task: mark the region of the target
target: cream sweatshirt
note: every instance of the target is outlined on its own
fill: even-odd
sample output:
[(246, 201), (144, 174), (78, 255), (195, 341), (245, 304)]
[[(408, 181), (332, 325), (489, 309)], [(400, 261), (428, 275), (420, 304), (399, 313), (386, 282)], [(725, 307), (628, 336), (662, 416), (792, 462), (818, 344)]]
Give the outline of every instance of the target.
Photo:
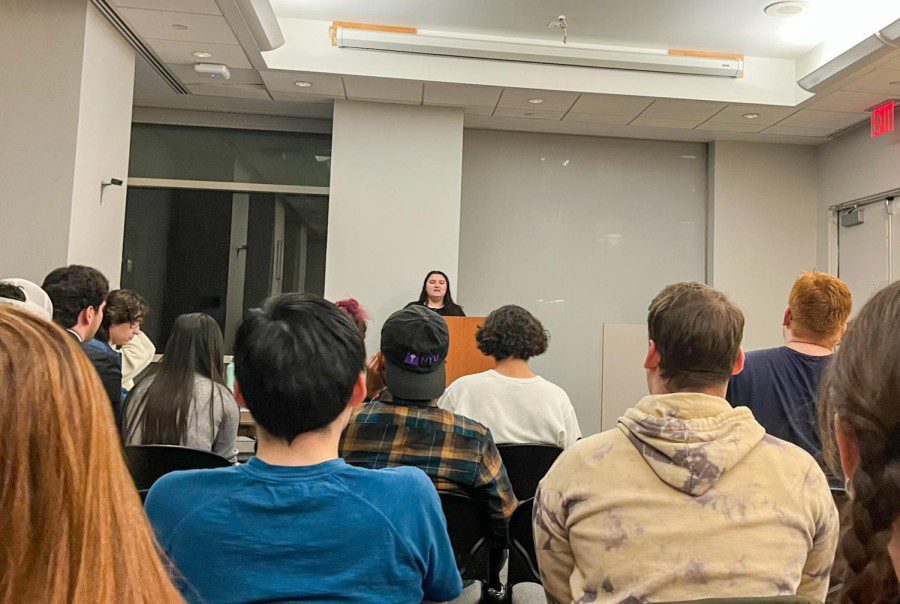
[(534, 537), (543, 583), (549, 598), (558, 602), (670, 601), (716, 597), (761, 596), (796, 594), (824, 600), (838, 537), (838, 517), (825, 476), (811, 456), (798, 447), (767, 435), (746, 407), (732, 408), (724, 399), (694, 392), (647, 396), (620, 418), (617, 428), (582, 440), (566, 450), (540, 484), (534, 503)]

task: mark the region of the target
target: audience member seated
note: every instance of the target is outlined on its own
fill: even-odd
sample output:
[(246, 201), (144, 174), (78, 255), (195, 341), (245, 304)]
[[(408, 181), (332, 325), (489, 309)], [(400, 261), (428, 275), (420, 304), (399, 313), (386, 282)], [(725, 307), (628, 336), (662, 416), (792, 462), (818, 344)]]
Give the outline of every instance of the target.
[(540, 484), (534, 503), (535, 545), (545, 590), (558, 602), (678, 601), (714, 597), (801, 595), (824, 600), (838, 537), (838, 518), (826, 479), (817, 462), (801, 448), (768, 435), (746, 407), (732, 408), (724, 398), (729, 376), (740, 372), (745, 358), (740, 346), (744, 323), (742, 312), (721, 293), (700, 283), (680, 283), (666, 286), (651, 303), (648, 316), (649, 350), (644, 363), (650, 394), (626, 412), (614, 429), (583, 439), (564, 452)]
[(211, 451), (234, 462), (238, 459), (235, 444), (239, 423), (240, 412), (233, 394), (224, 384), (223, 339), (222, 332), (214, 319), (206, 314), (194, 313), (178, 316), (172, 329), (163, 358), (156, 368), (133, 389), (125, 403), (123, 430), (124, 443), (128, 445), (149, 444), (179, 445)]
[(49, 297), (39, 285), (24, 279), (13, 278), (0, 281), (0, 302), (7, 303), (15, 306), (19, 306), (48, 321), (53, 321), (53, 306)]
[(53, 308), (53, 320), (68, 331), (71, 336), (78, 341), (97, 371), (106, 391), (116, 419), (117, 425), (121, 425), (121, 366), (119, 360), (96, 347), (89, 345), (101, 325), (109, 287), (108, 282), (104, 275), (94, 268), (77, 265), (72, 265), (56, 269), (46, 276), (42, 286), (52, 302)]
[(802, 274), (793, 285), (783, 319), (784, 346), (747, 353), (743, 371), (730, 379), (726, 398), (733, 406), (746, 405), (769, 434), (800, 446), (821, 462), (822, 449), (816, 417), (816, 401), (821, 373), (831, 361), (833, 352), (844, 331), (851, 308), (851, 293), (840, 279), (823, 272), (808, 272)]
[(185, 578), (185, 594), (192, 602), (328, 601), (390, 603), (451, 600), (460, 594), (462, 587), (436, 491), (424, 473), (411, 467), (377, 471), (351, 467), (338, 457), (338, 442), (352, 410), (365, 396), (363, 369), (365, 350), (358, 331), (333, 304), (311, 295), (287, 294), (269, 300), (240, 325), (235, 341), (236, 397), (250, 411), (258, 426), (259, 452), (245, 464), (224, 469), (168, 473), (155, 484), (147, 497), (147, 511), (161, 543)]
[(111, 292), (107, 297), (107, 303), (100, 331), (110, 333), (108, 339), (121, 355), (123, 389), (126, 393), (133, 388), (135, 379), (151, 364), (156, 352), (156, 347), (146, 334), (140, 328), (149, 311), (146, 301), (138, 293), (122, 289)]
[(849, 510), (849, 526), (842, 538), (841, 549), (850, 569), (845, 586), (844, 602), (900, 602), (898, 583), (900, 575), (900, 280), (872, 296), (852, 322), (832, 365), (823, 378), (820, 400), (820, 422), (827, 461), (836, 473), (843, 469), (851, 499)]
[(439, 407), (475, 420), (490, 429), (496, 444), (525, 443), (546, 444), (564, 448), (574, 443), (581, 435), (575, 412), (567, 394), (563, 389), (532, 372), (528, 364), (529, 359), (544, 353), (547, 349), (549, 337), (541, 323), (523, 307), (508, 305), (491, 312), (476, 336), (479, 351), (497, 360), (495, 369), (459, 378), (450, 385), (438, 401)]
[(172, 584), (120, 452), (120, 444), (103, 387), (89, 361), (59, 327), (20, 309), (0, 304), (0, 366), (3, 372), (0, 382), (0, 486), (0, 548), (0, 602), (92, 602), (110, 604), (121, 602), (178, 602), (182, 600)]
[(449, 343), (448, 327), (441, 316), (423, 306), (413, 305), (391, 315), (382, 326), (380, 350), (375, 360), (375, 370), (383, 375), (386, 387), (375, 400), (361, 405), (350, 420), (341, 443), (342, 456), (350, 464), (371, 468), (417, 466), (426, 472), (439, 490), (470, 495), (482, 503), (491, 519), (494, 536), (498, 544), (507, 543), (507, 523), (517, 504), (512, 488), (489, 430), (477, 422), (436, 407), (436, 401), (445, 388), (445, 364)]
[(358, 329), (362, 338), (366, 338), (367, 328), (367, 321), (371, 318), (364, 308), (360, 304), (355, 298), (349, 298), (335, 302), (335, 305)]
[[(115, 359), (123, 370), (122, 400), (133, 385), (130, 380), (135, 376), (134, 367), (135, 361), (143, 364), (142, 369), (151, 363), (155, 348), (151, 346), (149, 351), (142, 346), (130, 348), (126, 358), (125, 348), (141, 333), (140, 327), (147, 310), (146, 302), (137, 294), (129, 290), (120, 289), (110, 292), (107, 296), (101, 325), (93, 339), (85, 344), (85, 348), (97, 349), (98, 354), (104, 354)], [(126, 380), (124, 369), (127, 357), (130, 377)]]

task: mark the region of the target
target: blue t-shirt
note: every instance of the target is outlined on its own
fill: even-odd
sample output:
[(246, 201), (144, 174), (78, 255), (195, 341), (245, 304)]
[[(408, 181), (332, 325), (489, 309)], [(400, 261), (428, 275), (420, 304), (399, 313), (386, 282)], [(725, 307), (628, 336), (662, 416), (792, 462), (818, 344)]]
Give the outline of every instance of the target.
[(264, 601), (417, 603), (424, 599), (447, 602), (461, 594), (462, 581), (457, 569), (437, 491), (425, 473), (413, 466), (374, 470), (349, 466), (341, 458), (306, 467), (273, 466), (253, 457), (246, 464), (222, 469), (184, 471), (167, 474), (154, 484), (146, 500), (146, 510), (160, 543), (183, 576), (180, 586), (188, 601), (214, 603)]
[(824, 370), (831, 361), (832, 355), (820, 356), (808, 355), (783, 347), (754, 351), (747, 353), (743, 372), (730, 378), (726, 398), (734, 406), (748, 406), (768, 434), (800, 446), (818, 460), (822, 459), (822, 445), (819, 437), (816, 402), (820, 380)]

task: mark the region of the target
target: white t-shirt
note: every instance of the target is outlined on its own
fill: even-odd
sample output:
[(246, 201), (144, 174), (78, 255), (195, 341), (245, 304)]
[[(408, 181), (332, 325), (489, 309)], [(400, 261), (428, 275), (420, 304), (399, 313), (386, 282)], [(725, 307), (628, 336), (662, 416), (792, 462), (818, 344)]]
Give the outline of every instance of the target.
[(504, 376), (493, 369), (484, 372), (459, 378), (448, 387), (438, 402), (439, 407), (482, 423), (490, 430), (496, 443), (527, 443), (555, 445), (564, 448), (574, 443), (581, 435), (575, 412), (567, 394), (563, 389), (539, 376), (528, 378), (515, 378)]

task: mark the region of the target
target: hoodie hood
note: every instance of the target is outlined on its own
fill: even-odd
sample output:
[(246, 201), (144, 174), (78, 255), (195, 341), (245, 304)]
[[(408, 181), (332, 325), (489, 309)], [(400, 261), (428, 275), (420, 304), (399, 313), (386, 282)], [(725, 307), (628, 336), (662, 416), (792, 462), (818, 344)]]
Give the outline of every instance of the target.
[(698, 393), (674, 393), (646, 396), (618, 420), (618, 427), (638, 450), (659, 478), (674, 488), (694, 496), (701, 495), (711, 488), (723, 474), (741, 462), (765, 435), (765, 430), (755, 419), (747, 407), (732, 408), (724, 398)]

